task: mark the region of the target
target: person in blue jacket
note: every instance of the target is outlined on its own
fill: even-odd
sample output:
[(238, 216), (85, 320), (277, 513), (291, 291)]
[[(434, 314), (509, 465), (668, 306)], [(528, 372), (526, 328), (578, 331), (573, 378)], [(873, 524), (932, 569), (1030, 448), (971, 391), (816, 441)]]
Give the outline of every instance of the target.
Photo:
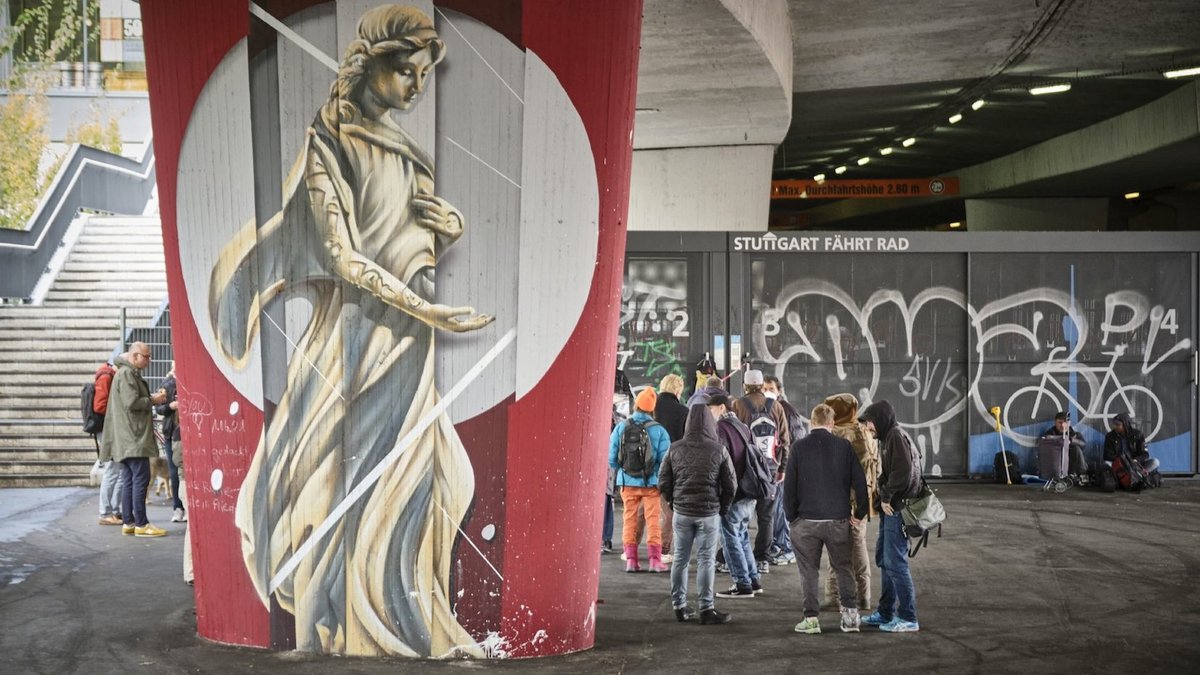
[(635, 399), (635, 410), (629, 419), (617, 424), (611, 435), (609, 451), (609, 467), (617, 471), (616, 484), (619, 488), (623, 505), (623, 527), (622, 536), (626, 560), (626, 572), (637, 572), (641, 570), (638, 555), (639, 508), (644, 512), (648, 549), (648, 568), (650, 572), (666, 572), (670, 570), (662, 562), (662, 534), (660, 520), (660, 493), (658, 487), (658, 475), (661, 464), (669, 449), (671, 442), (668, 432), (663, 426), (654, 421), (653, 414), (657, 401), (657, 395), (653, 388), (645, 388)]

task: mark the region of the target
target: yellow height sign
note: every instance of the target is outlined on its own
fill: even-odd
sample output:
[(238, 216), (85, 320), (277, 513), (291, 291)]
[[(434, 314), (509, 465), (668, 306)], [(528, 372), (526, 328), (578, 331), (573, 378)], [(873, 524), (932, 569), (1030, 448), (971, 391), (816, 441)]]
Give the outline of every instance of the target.
[(818, 182), (811, 180), (773, 180), (771, 199), (823, 199), (900, 198), (959, 195), (959, 180), (954, 177), (936, 177), (932, 178), (855, 180), (851, 179), (835, 179)]

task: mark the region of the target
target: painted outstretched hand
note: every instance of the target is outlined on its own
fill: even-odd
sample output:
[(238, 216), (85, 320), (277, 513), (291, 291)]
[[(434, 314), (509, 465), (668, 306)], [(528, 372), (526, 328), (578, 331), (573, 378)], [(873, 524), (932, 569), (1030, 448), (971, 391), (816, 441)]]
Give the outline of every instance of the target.
[(440, 304), (432, 304), (426, 306), (421, 312), (421, 318), (434, 327), (459, 333), (477, 330), (486, 326), (494, 321), (496, 317), (485, 314), (476, 314), (474, 308), (468, 307), (451, 307)]

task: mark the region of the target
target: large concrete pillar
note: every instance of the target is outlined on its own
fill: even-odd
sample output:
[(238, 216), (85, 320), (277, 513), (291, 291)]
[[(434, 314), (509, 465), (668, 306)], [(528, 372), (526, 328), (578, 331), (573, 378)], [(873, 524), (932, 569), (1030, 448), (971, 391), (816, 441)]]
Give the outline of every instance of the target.
[(598, 574), (595, 546), (601, 524), (611, 384), (629, 183), (641, 0), (597, 3), (586, 0), (415, 0), (402, 7), (369, 0), (237, 2), (181, 3), (147, 0), (142, 3), (181, 409), (199, 633), (211, 641), (369, 656), (537, 656), (586, 649), (593, 645)]

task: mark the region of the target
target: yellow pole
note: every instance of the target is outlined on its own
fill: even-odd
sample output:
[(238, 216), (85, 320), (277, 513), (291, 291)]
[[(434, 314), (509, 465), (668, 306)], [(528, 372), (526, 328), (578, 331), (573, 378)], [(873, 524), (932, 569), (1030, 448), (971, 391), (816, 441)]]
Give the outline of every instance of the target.
[(989, 410), (995, 419), (995, 429), (999, 435), (1000, 440), (1001, 454), (1002, 461), (1005, 468), (1006, 484), (1012, 485), (1011, 476), (1008, 468), (1007, 455), (1004, 448), (1003, 437), (1003, 432), (1002, 425), (1000, 420), (1001, 416), (1001, 407), (995, 406)]

